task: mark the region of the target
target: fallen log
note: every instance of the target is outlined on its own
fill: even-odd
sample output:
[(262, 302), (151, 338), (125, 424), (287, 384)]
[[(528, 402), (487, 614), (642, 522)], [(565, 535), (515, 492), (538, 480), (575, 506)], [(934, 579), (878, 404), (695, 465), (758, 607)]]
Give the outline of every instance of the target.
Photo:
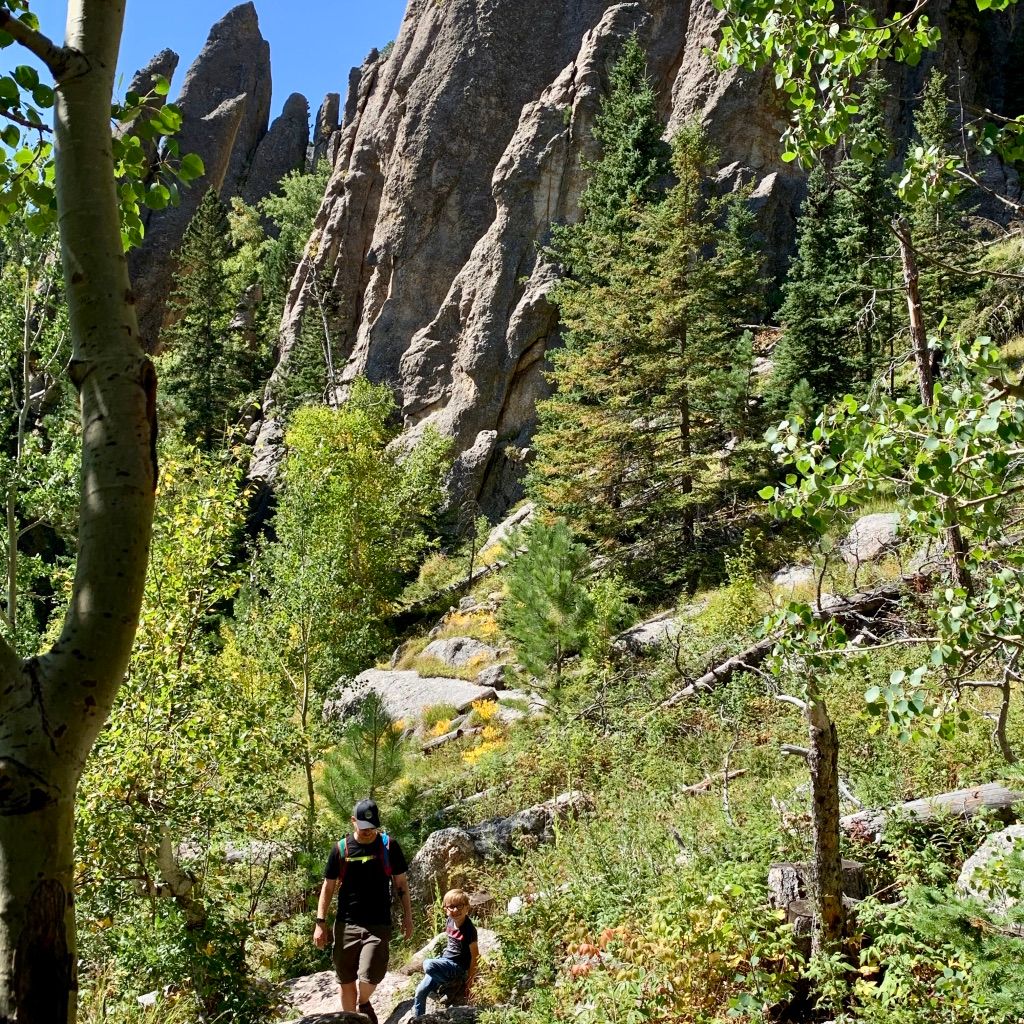
[(1013, 790), (999, 783), (989, 783), (977, 787), (950, 792), (907, 802), (892, 808), (866, 810), (842, 817), (840, 823), (843, 830), (861, 838), (877, 840), (889, 819), (894, 816), (926, 820), (943, 816), (969, 818), (986, 808), (1000, 812), (1000, 816), (1012, 819), (1015, 815), (1013, 809), (1016, 804), (1024, 802), (1024, 792)]
[(421, 746), (422, 754), (428, 755), (436, 751), (447, 744), (464, 737), (469, 737), (477, 735), (483, 732), (483, 727), (475, 727), (471, 728), (459, 728), (429, 741)]
[(747, 775), (747, 769), (737, 769), (726, 773), (720, 772), (710, 775), (698, 783), (683, 788), (678, 791), (681, 796), (692, 796), (708, 792), (714, 785)]
[[(913, 586), (926, 577), (921, 573), (903, 576), (898, 580), (867, 591), (845, 597), (828, 595), (816, 610), (821, 618), (834, 620), (845, 626), (857, 626), (864, 618), (872, 618), (898, 600), (904, 588)], [(772, 635), (749, 647), (712, 668), (683, 688), (662, 701), (656, 710), (666, 710), (702, 692), (709, 692), (727, 683), (739, 672), (758, 668), (770, 655), (779, 637)]]
[(772, 636), (719, 664), (694, 681), (665, 700), (659, 706), (659, 710), (668, 709), (701, 692), (709, 692), (730, 681), (737, 672), (759, 667), (772, 651), (777, 641), (776, 637)]

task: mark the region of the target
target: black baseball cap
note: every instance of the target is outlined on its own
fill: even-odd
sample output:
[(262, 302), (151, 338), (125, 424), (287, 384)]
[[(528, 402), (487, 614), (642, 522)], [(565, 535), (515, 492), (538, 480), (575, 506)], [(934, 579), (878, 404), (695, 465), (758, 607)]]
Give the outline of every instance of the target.
[(358, 802), (353, 811), (356, 827), (360, 829), (377, 829), (381, 828), (378, 806), (372, 799), (366, 799)]

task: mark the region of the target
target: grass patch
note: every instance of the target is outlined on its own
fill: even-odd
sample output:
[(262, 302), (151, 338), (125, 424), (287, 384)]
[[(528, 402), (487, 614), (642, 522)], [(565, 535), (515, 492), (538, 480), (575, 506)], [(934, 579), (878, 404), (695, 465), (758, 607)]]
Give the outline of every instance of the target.
[(1024, 335), (1014, 335), (1004, 344), (1000, 348), (1001, 353), (1011, 368), (1018, 371), (1024, 364)]
[(395, 666), (395, 670), (404, 671), (413, 670), (417, 659), (426, 646), (431, 642), (429, 637), (411, 639), (402, 646), (402, 653)]
[(442, 639), (453, 637), (470, 637), (491, 645), (499, 644), (503, 638), (497, 621), (493, 613), (486, 611), (461, 611), (455, 610), (446, 615), (443, 621), (437, 638)]
[(434, 677), (458, 679), (474, 682), (482, 669), (491, 663), (491, 659), (485, 656), (478, 656), (461, 666), (454, 665), (433, 657), (419, 656), (412, 659), (411, 666), (418, 674), (424, 677)]
[[(423, 709), (420, 717), (422, 728), (430, 734), (440, 722), (449, 725), (459, 714), (459, 710), (452, 704), (437, 704)], [(447, 731), (447, 727), (436, 735), (442, 735)]]

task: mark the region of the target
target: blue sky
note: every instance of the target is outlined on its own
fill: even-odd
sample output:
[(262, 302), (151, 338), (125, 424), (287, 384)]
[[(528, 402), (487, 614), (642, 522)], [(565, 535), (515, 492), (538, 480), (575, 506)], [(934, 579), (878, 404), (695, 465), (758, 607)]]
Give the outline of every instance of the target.
[[(308, 97), (313, 114), (327, 91), (346, 93), (349, 68), (360, 63), (372, 47), (381, 47), (396, 36), (406, 7), (406, 0), (255, 0), (264, 37), (270, 42), (273, 73), (273, 116), (277, 114), (291, 92), (301, 92)], [(201, 49), (211, 26), (235, 4), (230, 0), (128, 0), (119, 71), (123, 74), (122, 93), (134, 71), (165, 46), (177, 51), (181, 59), (171, 94), (176, 94), (187, 68)], [(62, 39), (66, 6), (62, 0), (35, 0), (31, 7), (40, 19), (42, 29), (53, 38)], [(7, 68), (16, 63), (30, 63), (25, 52), (14, 46), (0, 53), (0, 67)]]

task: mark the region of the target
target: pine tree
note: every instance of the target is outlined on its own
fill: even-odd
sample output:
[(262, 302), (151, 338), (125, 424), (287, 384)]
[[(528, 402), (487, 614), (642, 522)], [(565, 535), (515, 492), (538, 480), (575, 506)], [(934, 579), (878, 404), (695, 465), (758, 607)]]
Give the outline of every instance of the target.
[(751, 255), (747, 236), (751, 224), (740, 197), (719, 198), (710, 193), (709, 169), (714, 158), (699, 127), (690, 124), (675, 139), (672, 168), (677, 181), (663, 201), (634, 212), (634, 228), (620, 237), (616, 251), (594, 247), (599, 272), (567, 281), (556, 291), (566, 345), (551, 355), (554, 396), (540, 406), (530, 487), (541, 501), (569, 521), (573, 529), (608, 552), (628, 552), (622, 570), (630, 579), (658, 586), (694, 580), (702, 521), (720, 498), (723, 479), (715, 456), (729, 439), (747, 434), (747, 390), (752, 352), (740, 326), (751, 313), (745, 302), (759, 294), (757, 261)]
[(808, 181), (808, 192), (798, 224), (796, 256), (790, 270), (779, 315), (784, 331), (775, 353), (773, 377), (766, 396), (769, 408), (778, 417), (792, 410), (795, 393), (814, 415), (829, 401), (845, 393), (863, 394), (891, 358), (889, 345), (896, 328), (896, 312), (890, 290), (895, 282), (888, 223), (896, 207), (887, 175), (891, 145), (884, 119), (885, 81), (875, 75), (864, 89), (862, 115), (852, 133), (851, 153), (833, 170), (817, 164)]
[(318, 280), (310, 280), (311, 300), (302, 322), (299, 336), (289, 355), (285, 370), (274, 389), (274, 398), (280, 412), (287, 417), (300, 407), (312, 405), (329, 404), (336, 393), (344, 363), (344, 358), (332, 330), (332, 322), (336, 320), (336, 297), (327, 284)]
[[(855, 366), (847, 344), (851, 323), (841, 299), (844, 264), (838, 245), (837, 227), (839, 220), (835, 195), (838, 185), (832, 172), (818, 164), (811, 172), (797, 230), (797, 253), (790, 267), (779, 317), (783, 327), (783, 334), (775, 349), (772, 376), (765, 400), (775, 415), (781, 416), (793, 411), (807, 412), (811, 417), (831, 398), (854, 388)], [(799, 388), (801, 410), (793, 410), (793, 399)]]
[(539, 520), (530, 526), (518, 546), (526, 550), (510, 564), (506, 579), (506, 596), (500, 611), (501, 625), (514, 642), (518, 659), (531, 672), (542, 678), (550, 671), (554, 673), (554, 691), (558, 690), (564, 665), (568, 656), (579, 651), (585, 642), (588, 627), (593, 616), (593, 604), (581, 576), (589, 561), (588, 549), (575, 541), (569, 528), (562, 519), (550, 524)]
[(178, 257), (178, 281), (170, 300), (173, 324), (164, 334), (161, 373), (164, 394), (170, 399), (170, 416), (186, 437), (209, 452), (222, 442), (239, 413), (242, 397), (251, 384), (246, 368), (250, 358), (229, 329), (235, 308), (235, 296), (229, 282), (227, 262), (231, 254), (227, 210), (212, 188), (204, 197), (186, 231)]
[(626, 41), (622, 53), (609, 72), (609, 94), (603, 100), (593, 128), (593, 137), (601, 152), (600, 160), (583, 165), (588, 181), (580, 199), (580, 218), (576, 224), (554, 226), (549, 253), (571, 278), (577, 280), (600, 280), (602, 254), (607, 258), (613, 253), (619, 239), (633, 227), (637, 212), (660, 195), (660, 183), (669, 170), (668, 149), (663, 140), (664, 126), (658, 115), (657, 98), (647, 73), (646, 53), (635, 34)]
[[(947, 193), (921, 195), (912, 206), (909, 217), (921, 267), (920, 290), (927, 328), (932, 336), (941, 336), (947, 325), (954, 330), (971, 311), (978, 288), (978, 279), (959, 271), (973, 269), (977, 263), (977, 247), (965, 219), (970, 209), (970, 195), (953, 196)], [(939, 68), (933, 68), (926, 81), (914, 119), (914, 129), (921, 147), (939, 157), (955, 153), (958, 142), (958, 126), (947, 95), (947, 77)]]
[(890, 301), (896, 266), (890, 254), (893, 247), (890, 223), (896, 209), (896, 201), (891, 184), (892, 139), (887, 130), (884, 105), (888, 87), (883, 77), (876, 72), (868, 78), (862, 96), (862, 115), (851, 131), (851, 155), (837, 168), (840, 188), (837, 194), (837, 207), (841, 225), (846, 228), (839, 235), (839, 251), (845, 263), (844, 292), (840, 297), (853, 321), (854, 333), (851, 339), (851, 352), (856, 384), (865, 391), (892, 356), (888, 346), (896, 328), (895, 310)]
[(401, 778), (405, 769), (407, 744), (403, 738), (403, 725), (390, 714), (381, 696), (372, 690), (361, 702), (357, 711), (345, 727), (341, 743), (326, 759), (321, 789), (325, 802), (338, 822), (347, 823), (353, 805), (359, 798), (366, 797), (382, 802), (387, 793)]

